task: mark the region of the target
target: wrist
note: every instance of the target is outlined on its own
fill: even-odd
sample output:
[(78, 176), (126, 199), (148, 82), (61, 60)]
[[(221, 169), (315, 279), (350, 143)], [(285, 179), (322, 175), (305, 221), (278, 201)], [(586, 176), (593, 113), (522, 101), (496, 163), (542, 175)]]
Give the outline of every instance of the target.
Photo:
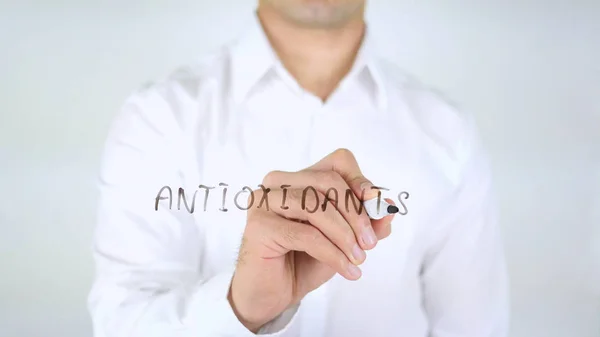
[(230, 305), (233, 311), (240, 323), (246, 327), (250, 331), (255, 334), (259, 331), (262, 326), (268, 322), (266, 321), (252, 317), (251, 318), (249, 314), (245, 314), (246, 310), (244, 310), (238, 305), (234, 299), (232, 287), (230, 286), (227, 298)]

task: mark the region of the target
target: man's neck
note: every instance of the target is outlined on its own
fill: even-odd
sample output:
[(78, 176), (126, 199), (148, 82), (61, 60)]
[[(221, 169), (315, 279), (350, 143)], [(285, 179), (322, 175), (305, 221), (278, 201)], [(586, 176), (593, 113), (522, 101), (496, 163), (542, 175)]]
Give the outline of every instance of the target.
[(304, 28), (287, 21), (272, 9), (267, 6), (260, 6), (257, 13), (266, 34), (273, 48), (281, 61), (290, 74), (294, 77), (301, 87), (325, 101), (351, 69), (361, 44), (365, 29), (365, 25), (362, 14), (342, 27), (331, 29)]

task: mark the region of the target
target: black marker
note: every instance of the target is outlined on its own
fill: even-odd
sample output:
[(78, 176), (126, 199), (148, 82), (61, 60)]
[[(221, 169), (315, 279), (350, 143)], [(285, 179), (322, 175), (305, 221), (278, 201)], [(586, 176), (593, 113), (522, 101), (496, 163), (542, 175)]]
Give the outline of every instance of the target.
[(374, 198), (363, 202), (363, 204), (367, 213), (370, 218), (376, 220), (381, 219), (390, 214), (398, 213), (399, 211), (398, 207), (395, 206), (388, 203), (384, 200), (379, 200), (379, 212), (378, 209), (378, 198)]

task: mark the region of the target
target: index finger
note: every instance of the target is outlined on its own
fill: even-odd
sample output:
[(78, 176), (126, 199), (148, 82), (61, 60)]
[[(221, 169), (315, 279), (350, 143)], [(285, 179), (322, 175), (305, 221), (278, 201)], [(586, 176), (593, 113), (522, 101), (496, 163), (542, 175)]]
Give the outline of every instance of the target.
[(340, 148), (326, 156), (318, 162), (308, 168), (312, 170), (332, 170), (338, 173), (346, 182), (351, 190), (352, 190), (359, 199), (364, 189), (364, 199), (367, 200), (374, 198), (378, 196), (378, 191), (372, 188), (373, 185), (370, 180), (364, 176), (359, 166), (353, 153), (349, 150), (344, 148)]

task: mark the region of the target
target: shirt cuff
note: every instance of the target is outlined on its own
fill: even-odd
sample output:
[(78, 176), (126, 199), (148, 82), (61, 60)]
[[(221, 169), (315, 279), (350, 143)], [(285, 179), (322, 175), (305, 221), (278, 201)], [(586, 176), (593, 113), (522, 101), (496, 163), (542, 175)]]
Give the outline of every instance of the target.
[(287, 309), (274, 319), (266, 324), (259, 330), (258, 335), (265, 336), (293, 336), (297, 335), (298, 329), (295, 327), (299, 324), (295, 322), (300, 320), (296, 317), (299, 316), (298, 310), (300, 306), (300, 303)]
[[(256, 335), (245, 327), (239, 320), (235, 314), (227, 298), (233, 274), (233, 272), (227, 272), (218, 274), (199, 286), (192, 295), (188, 310), (184, 324), (191, 326), (200, 335), (226, 337), (255, 337)], [(266, 324), (259, 330), (258, 335), (262, 336), (281, 337), (291, 337), (299, 335), (299, 311), (300, 303), (286, 310), (276, 318)]]

